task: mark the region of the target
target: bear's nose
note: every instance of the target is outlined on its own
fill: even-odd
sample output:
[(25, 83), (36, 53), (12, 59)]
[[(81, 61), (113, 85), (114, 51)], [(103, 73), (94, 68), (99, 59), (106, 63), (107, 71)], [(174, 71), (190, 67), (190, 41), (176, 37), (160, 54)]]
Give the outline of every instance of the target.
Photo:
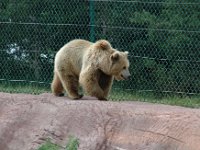
[(132, 75), (128, 75), (127, 74), (126, 79), (129, 79), (131, 76)]
[(128, 80), (131, 76), (132, 75), (124, 75), (126, 76), (121, 75), (124, 79)]

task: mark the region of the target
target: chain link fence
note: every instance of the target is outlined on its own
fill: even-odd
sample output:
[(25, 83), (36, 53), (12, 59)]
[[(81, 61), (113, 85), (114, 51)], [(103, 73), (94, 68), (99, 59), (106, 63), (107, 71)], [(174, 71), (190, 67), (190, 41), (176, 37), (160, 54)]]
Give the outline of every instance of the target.
[[(200, 92), (200, 4), (198, 0), (184, 0), (180, 1), (176, 0), (142, 0), (138, 1), (134, 0), (69, 0), (65, 1), (61, 0), (0, 0), (0, 91), (27, 92), (29, 86), (36, 87), (29, 89), (28, 93), (36, 93), (44, 88), (48, 91), (53, 77), (53, 62), (55, 54), (63, 45), (73, 39), (79, 38), (94, 41), (100, 39), (106, 39), (111, 42), (114, 48), (124, 51), (129, 51), (130, 69), (132, 76), (130, 81), (114, 82), (113, 90), (124, 91), (120, 99), (123, 99), (126, 95), (137, 92), (154, 94), (158, 96), (163, 94), (198, 95)], [(9, 87), (13, 87), (11, 91)]]

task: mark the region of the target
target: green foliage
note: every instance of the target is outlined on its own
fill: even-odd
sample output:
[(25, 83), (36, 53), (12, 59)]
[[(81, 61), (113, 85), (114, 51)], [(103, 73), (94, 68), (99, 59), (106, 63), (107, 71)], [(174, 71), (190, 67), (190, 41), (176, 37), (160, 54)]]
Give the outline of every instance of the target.
[(38, 150), (58, 150), (61, 148), (57, 145), (52, 143), (48, 140), (47, 142), (40, 147), (39, 148)]
[(77, 150), (79, 146), (79, 142), (77, 138), (71, 136), (69, 139), (68, 143), (66, 147), (66, 150)]
[[(62, 147), (58, 145), (53, 143), (49, 140), (47, 140), (44, 144), (39, 147), (38, 150), (60, 150), (61, 148)], [(70, 135), (69, 140), (65, 149), (66, 150), (77, 150), (79, 146), (79, 142), (77, 138), (71, 136)]]
[[(69, 41), (76, 38), (80, 38), (88, 40), (92, 37), (97, 40), (104, 38), (110, 41), (114, 47), (120, 50), (128, 50), (130, 53), (129, 57), (130, 61), (130, 70), (132, 77), (130, 81), (120, 82), (115, 82), (113, 87), (124, 89), (128, 89), (136, 91), (152, 90), (158, 97), (160, 92), (167, 91), (173, 93), (177, 93), (182, 92), (190, 94), (194, 93), (196, 94), (200, 93), (200, 82), (199, 78), (200, 70), (200, 53), (199, 49), (200, 45), (200, 21), (199, 17), (200, 13), (200, 5), (198, 0), (167, 0), (151, 1), (147, 0), (135, 1), (94, 1), (91, 9), (90, 1), (76, 1), (70, 0), (66, 1), (58, 0), (37, 0), (33, 1), (27, 0), (1, 0), (0, 5), (0, 71), (0, 79), (11, 80), (22, 80), (42, 82), (51, 82), (53, 74), (53, 62), (56, 51)], [(90, 26), (91, 21), (95, 24)]]

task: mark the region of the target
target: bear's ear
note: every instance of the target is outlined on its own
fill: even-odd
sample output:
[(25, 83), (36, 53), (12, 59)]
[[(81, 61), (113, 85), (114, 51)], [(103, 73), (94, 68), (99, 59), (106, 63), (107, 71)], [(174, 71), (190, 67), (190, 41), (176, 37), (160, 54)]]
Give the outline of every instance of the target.
[(124, 53), (127, 58), (129, 53), (130, 52), (126, 51), (124, 52)]
[(109, 42), (105, 40), (100, 40), (95, 43), (97, 49), (107, 50), (111, 48), (111, 46)]
[(129, 52), (127, 51), (123, 52), (126, 53), (124, 54), (128, 56)]
[(110, 56), (112, 61), (113, 61), (113, 62), (118, 60), (119, 58), (119, 53), (116, 52), (114, 53)]

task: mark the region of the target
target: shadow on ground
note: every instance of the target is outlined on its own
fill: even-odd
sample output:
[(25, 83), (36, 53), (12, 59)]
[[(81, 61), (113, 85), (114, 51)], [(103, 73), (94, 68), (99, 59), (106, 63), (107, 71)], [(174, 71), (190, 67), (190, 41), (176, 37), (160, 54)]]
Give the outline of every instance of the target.
[(104, 102), (96, 100), (90, 97), (84, 97), (85, 100), (70, 100), (65, 97), (55, 97), (51, 94), (32, 95), (24, 94), (16, 94), (0, 93), (0, 150), (35, 150), (48, 139), (60, 145), (65, 146), (70, 136), (78, 137), (80, 143), (79, 148), (81, 150), (199, 150), (200, 146), (200, 109), (192, 109), (180, 107), (136, 102)]

